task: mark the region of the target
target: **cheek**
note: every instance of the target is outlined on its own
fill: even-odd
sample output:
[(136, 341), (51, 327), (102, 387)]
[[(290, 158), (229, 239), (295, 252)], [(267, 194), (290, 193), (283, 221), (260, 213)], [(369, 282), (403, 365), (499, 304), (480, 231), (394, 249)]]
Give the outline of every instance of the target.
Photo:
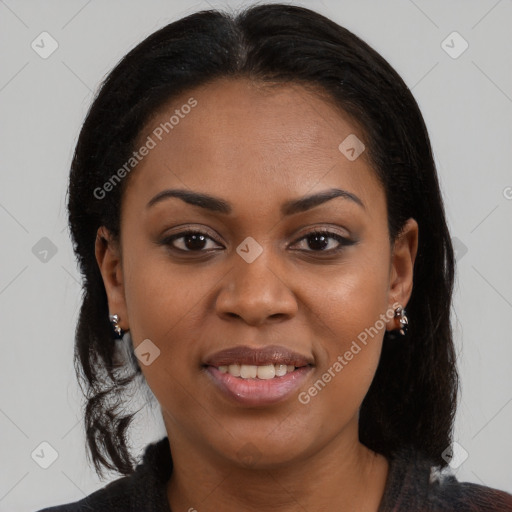
[(182, 360), (187, 355), (178, 353), (189, 343), (179, 343), (185, 325), (195, 315), (194, 304), (195, 295), (193, 284), (179, 271), (170, 271), (168, 260), (144, 250), (136, 245), (131, 246), (129, 261), (124, 262), (123, 268), (125, 279), (125, 295), (131, 335), (135, 350), (145, 340), (149, 339), (156, 348), (152, 349), (159, 355), (149, 366), (140, 365), (143, 372), (152, 388), (151, 382), (155, 377), (165, 379), (165, 372), (172, 358)]
[(323, 402), (328, 406), (345, 406), (348, 413), (355, 410), (361, 403), (370, 385), (378, 365), (386, 325), (385, 318), (388, 302), (388, 288), (387, 271), (386, 266), (366, 265), (361, 262), (357, 267), (347, 268), (342, 272), (338, 272), (321, 290), (317, 289), (314, 295), (310, 296), (309, 303), (313, 313), (309, 322), (317, 324), (321, 341), (317, 346), (315, 357), (319, 363), (316, 378), (321, 380), (316, 387), (305, 391), (310, 396), (320, 391), (325, 394)]
[[(139, 364), (148, 385), (163, 408), (163, 413), (167, 415), (169, 420), (173, 421), (172, 411), (190, 410), (190, 393), (186, 391), (192, 389), (191, 370), (197, 368), (199, 355), (197, 340), (204, 322), (200, 315), (198, 300), (208, 291), (208, 283), (199, 276), (191, 277), (184, 271), (169, 269), (169, 263), (163, 264), (154, 258), (152, 264), (141, 265), (134, 261), (126, 285), (126, 292), (131, 334), (135, 351), (142, 342), (148, 338), (151, 342), (150, 348), (158, 355), (149, 365)], [(201, 417), (195, 418), (200, 423)]]
[(208, 269), (199, 270), (197, 266), (171, 264), (169, 257), (165, 253), (165, 248), (151, 249), (135, 248), (132, 252), (132, 256), (125, 266), (125, 293), (131, 330), (136, 334), (135, 338), (152, 337), (161, 343), (174, 337), (174, 329), (180, 329), (183, 324), (189, 323), (198, 313), (197, 305), (200, 297), (204, 296), (212, 285), (208, 279)]
[[(359, 260), (344, 266), (325, 279), (320, 287), (311, 287), (311, 292), (310, 304), (317, 314), (319, 319), (325, 326), (330, 328), (331, 333), (336, 335), (337, 342), (341, 349), (347, 342), (350, 346), (350, 339), (354, 339), (367, 328), (374, 326), (380, 315), (386, 313), (388, 302), (388, 295), (389, 283), (387, 266), (381, 262), (377, 263), (369, 261), (365, 264), (363, 256)], [(382, 330), (383, 325), (380, 321), (377, 326), (377, 330)]]

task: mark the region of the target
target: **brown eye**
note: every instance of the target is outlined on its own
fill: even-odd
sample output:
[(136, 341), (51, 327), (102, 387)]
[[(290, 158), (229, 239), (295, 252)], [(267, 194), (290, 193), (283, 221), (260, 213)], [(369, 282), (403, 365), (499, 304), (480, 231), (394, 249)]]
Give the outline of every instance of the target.
[(341, 236), (339, 234), (327, 231), (316, 231), (309, 233), (300, 239), (299, 242), (305, 240), (307, 241), (307, 245), (309, 249), (306, 249), (307, 252), (326, 252), (330, 253), (337, 252), (343, 249), (343, 247), (354, 244), (354, 241)]
[(216, 243), (212, 238), (205, 233), (198, 231), (188, 231), (173, 235), (162, 241), (163, 244), (168, 245), (174, 250), (186, 252), (205, 252), (216, 247), (208, 247), (208, 242), (211, 241)]

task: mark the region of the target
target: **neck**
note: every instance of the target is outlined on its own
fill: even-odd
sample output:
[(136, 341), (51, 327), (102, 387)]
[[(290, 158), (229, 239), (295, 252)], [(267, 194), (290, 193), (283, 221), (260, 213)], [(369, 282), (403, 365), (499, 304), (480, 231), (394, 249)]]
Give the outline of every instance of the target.
[(384, 492), (388, 471), (388, 462), (384, 457), (371, 451), (356, 439), (348, 442), (347, 437), (339, 436), (321, 450), (311, 454), (299, 456), (292, 461), (282, 465), (265, 466), (259, 463), (251, 467), (244, 467), (240, 463), (213, 453), (206, 448), (190, 444), (190, 440), (176, 436), (176, 432), (168, 432), (174, 468), (167, 486), (167, 497), (172, 511), (231, 512), (243, 510), (249, 512), (288, 512), (300, 510), (315, 511), (335, 510), (339, 512), (357, 511), (364, 512), (377, 512)]

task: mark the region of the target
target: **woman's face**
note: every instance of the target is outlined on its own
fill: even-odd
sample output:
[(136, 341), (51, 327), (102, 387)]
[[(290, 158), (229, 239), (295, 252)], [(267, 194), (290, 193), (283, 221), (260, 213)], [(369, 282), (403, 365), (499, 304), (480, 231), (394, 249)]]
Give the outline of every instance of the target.
[[(184, 94), (159, 111), (140, 135), (137, 147), (152, 146), (131, 173), (122, 202), (120, 247), (97, 244), (97, 256), (107, 289), (110, 312), (119, 314), (121, 328), (130, 330), (144, 376), (160, 404), (172, 447), (193, 446), (198, 452), (240, 464), (274, 465), (302, 459), (338, 441), (348, 448), (357, 442), (358, 410), (376, 372), (384, 331), (398, 327), (391, 314), (397, 302), (405, 306), (410, 295), (418, 225), (410, 219), (403, 236), (392, 247), (389, 240), (385, 194), (374, 174), (358, 140), (367, 144), (359, 127), (317, 95), (298, 85), (265, 86), (248, 81), (224, 79)], [(214, 200), (194, 200), (194, 204), (162, 192), (172, 189), (211, 196)], [(334, 188), (345, 192), (324, 200)]]

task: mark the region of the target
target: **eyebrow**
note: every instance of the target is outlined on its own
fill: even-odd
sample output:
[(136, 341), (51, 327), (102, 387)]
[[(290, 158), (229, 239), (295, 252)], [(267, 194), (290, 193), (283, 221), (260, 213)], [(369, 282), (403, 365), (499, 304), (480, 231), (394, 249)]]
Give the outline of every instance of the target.
[[(220, 198), (212, 196), (207, 194), (180, 189), (168, 189), (159, 193), (155, 196), (147, 203), (146, 209), (164, 200), (171, 198), (178, 198), (189, 204), (203, 208), (216, 213), (229, 214), (233, 211), (231, 204)], [(286, 201), (281, 208), (281, 212), (283, 216), (287, 216), (306, 211), (326, 202), (330, 200), (338, 197), (352, 201), (365, 209), (365, 205), (358, 196), (345, 190), (337, 188), (332, 188), (327, 190), (297, 199)]]

